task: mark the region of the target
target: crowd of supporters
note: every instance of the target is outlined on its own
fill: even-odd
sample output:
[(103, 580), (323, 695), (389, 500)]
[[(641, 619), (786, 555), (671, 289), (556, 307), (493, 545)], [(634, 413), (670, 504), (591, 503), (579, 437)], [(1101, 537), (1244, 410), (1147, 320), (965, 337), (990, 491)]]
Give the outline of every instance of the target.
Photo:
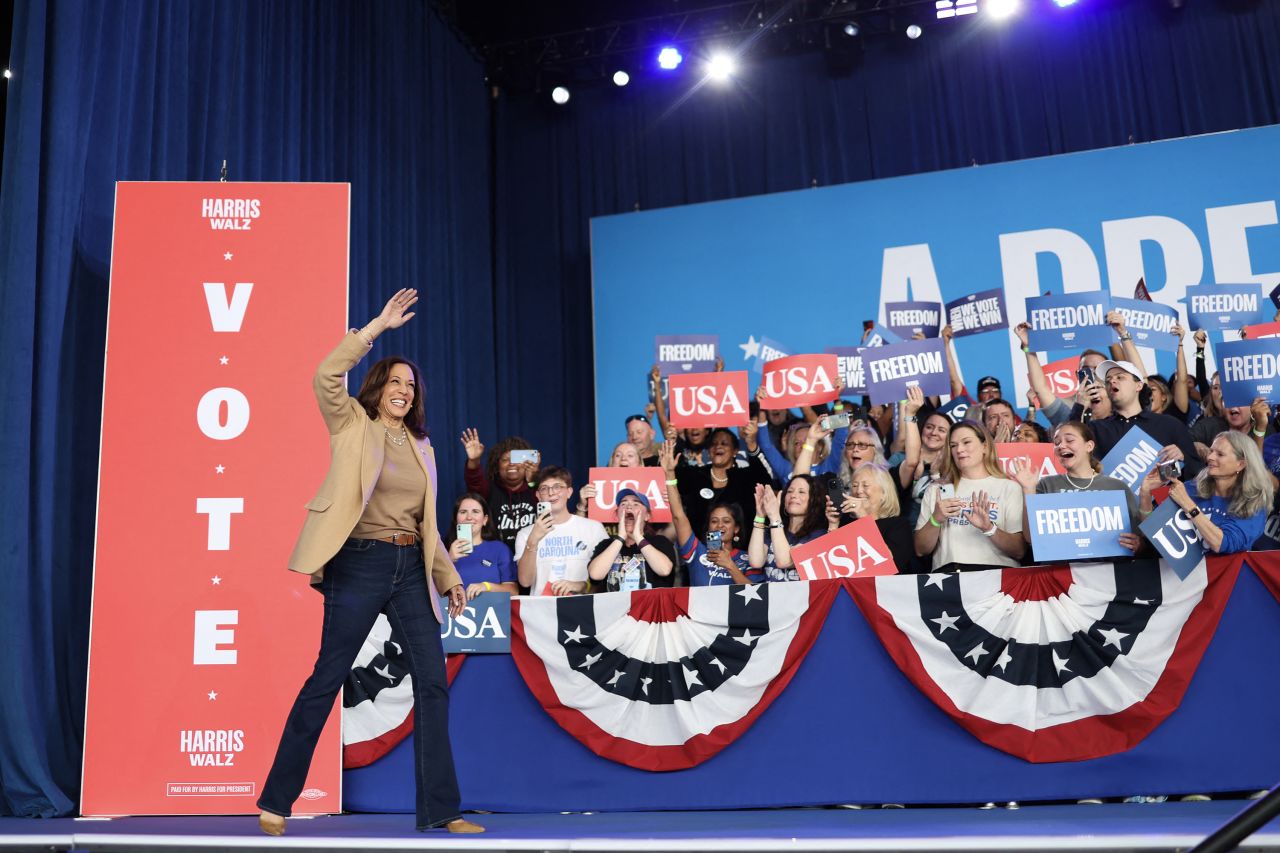
[[(678, 430), (670, 426), (655, 365), (646, 412), (626, 418), (607, 463), (611, 467), (649, 466), (662, 469), (673, 522), (655, 525), (648, 496), (627, 489), (617, 494), (617, 522), (605, 524), (586, 517), (594, 485), (575, 486), (572, 472), (544, 461), (520, 436), (507, 437), (487, 450), (476, 430), (464, 430), (466, 494), (455, 505), (455, 521), (471, 534), (449, 544), (470, 597), (492, 589), (559, 595), (680, 585), (748, 584), (799, 579), (791, 550), (863, 517), (873, 519), (900, 573), (1027, 565), (1035, 562), (1031, 536), (1023, 524), (1026, 495), (1103, 490), (1125, 491), (1132, 526), (1120, 543), (1136, 555), (1156, 555), (1138, 527), (1161, 499), (1174, 501), (1189, 517), (1209, 553), (1280, 549), (1280, 510), (1275, 498), (1280, 468), (1280, 435), (1272, 408), (1260, 398), (1250, 406), (1224, 407), (1219, 377), (1206, 375), (1206, 335), (1196, 331), (1194, 376), (1188, 369), (1179, 325), (1176, 371), (1167, 378), (1146, 369), (1118, 311), (1107, 317), (1121, 341), (1108, 353), (1086, 349), (1080, 354), (1079, 391), (1069, 400), (1054, 396), (1038, 354), (1028, 348), (1026, 323), (1013, 329), (1025, 355), (1028, 381), (1027, 407), (1005, 397), (998, 378), (982, 377), (973, 396), (963, 384), (949, 328), (940, 332), (948, 347), (952, 398), (970, 398), (967, 417), (955, 421), (915, 388), (896, 406), (870, 405), (866, 398), (795, 410), (771, 408), (761, 389), (744, 427)], [(1161, 446), (1157, 463), (1135, 496), (1123, 482), (1101, 473), (1100, 461), (1136, 425)], [(997, 461), (996, 444), (1009, 442), (1052, 443), (1055, 460), (1065, 473), (1046, 476), (1014, 463), (1007, 473)]]

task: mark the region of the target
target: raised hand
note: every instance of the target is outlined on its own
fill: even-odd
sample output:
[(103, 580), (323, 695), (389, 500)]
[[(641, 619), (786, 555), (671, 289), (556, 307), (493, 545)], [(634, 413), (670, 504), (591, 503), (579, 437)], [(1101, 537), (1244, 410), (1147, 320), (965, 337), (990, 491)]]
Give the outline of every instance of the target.
[(410, 288), (405, 288), (400, 290), (389, 299), (378, 318), (388, 330), (398, 328), (412, 318), (416, 312), (405, 313), (410, 307), (418, 301), (417, 290)]
[(1270, 419), (1270, 409), (1269, 405), (1265, 399), (1260, 397), (1255, 399), (1251, 405), (1252, 425), (1253, 430), (1259, 432), (1265, 431)]
[(1176, 336), (1180, 346), (1182, 345), (1186, 330), (1181, 324), (1175, 324), (1171, 329), (1171, 333)]
[(1029, 346), (1029, 333), (1030, 323), (1023, 321), (1015, 326), (1013, 331), (1023, 347)]
[[(995, 524), (990, 518), (991, 501), (987, 491), (980, 491), (973, 495), (969, 516), (970, 524), (980, 531), (985, 531), (991, 528)], [(981, 524), (977, 523), (977, 519), (981, 519)]]
[(908, 417), (915, 416), (923, 406), (924, 402), (924, 395), (922, 389), (917, 385), (912, 385), (907, 387), (907, 398), (904, 404), (904, 412)]
[(1205, 330), (1201, 329), (1195, 331), (1193, 335), (1193, 339), (1197, 348), (1202, 349), (1206, 347), (1207, 341), (1207, 334)]
[(1009, 467), (1011, 478), (1021, 485), (1025, 493), (1033, 493), (1038, 482), (1038, 477), (1029, 461), (1024, 464), (1021, 458), (1011, 459)]
[(774, 491), (771, 486), (765, 485), (762, 498), (762, 502), (766, 515), (772, 523), (780, 521), (780, 517), (779, 496)]
[(469, 460), (478, 460), (484, 455), (485, 445), (479, 440), (478, 431), (474, 428), (467, 428), (462, 432), (461, 439), (466, 455)]
[(661, 466), (666, 474), (666, 479), (672, 479), (676, 468), (675, 440), (668, 437), (659, 448), (659, 461)]

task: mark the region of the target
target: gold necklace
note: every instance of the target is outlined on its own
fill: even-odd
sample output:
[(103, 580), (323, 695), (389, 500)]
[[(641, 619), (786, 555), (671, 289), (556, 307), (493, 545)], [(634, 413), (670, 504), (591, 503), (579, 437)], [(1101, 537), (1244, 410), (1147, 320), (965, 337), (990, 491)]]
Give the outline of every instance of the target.
[(407, 431), (403, 425), (400, 426), (400, 433), (398, 436), (392, 433), (390, 429), (384, 424), (384, 436), (395, 445), (401, 447), (405, 445), (407, 441)]

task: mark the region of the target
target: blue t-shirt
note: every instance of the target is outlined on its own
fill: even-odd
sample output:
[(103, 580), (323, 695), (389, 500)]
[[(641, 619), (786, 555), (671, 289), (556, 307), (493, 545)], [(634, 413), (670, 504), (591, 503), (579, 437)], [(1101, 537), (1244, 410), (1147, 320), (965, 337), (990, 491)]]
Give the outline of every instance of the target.
[(1216, 495), (1205, 498), (1192, 495), (1193, 500), (1200, 509), (1223, 532), (1223, 540), (1216, 554), (1228, 554), (1247, 551), (1263, 532), (1267, 516), (1267, 509), (1262, 509), (1249, 518), (1239, 518), (1228, 514), (1229, 501)]
[(498, 540), (488, 540), (476, 545), (471, 554), (462, 557), (454, 564), (462, 579), (464, 587), (476, 583), (516, 583), (516, 571), (511, 552), (506, 544)]
[[(1278, 491), (1266, 520), (1263, 533), (1252, 546), (1250, 550), (1280, 550), (1280, 491)], [(1280, 477), (1280, 433), (1274, 433), (1264, 439), (1262, 453), (1266, 468), (1273, 475)]]
[[(781, 568), (777, 566), (775, 554), (770, 531), (765, 531), (767, 540), (767, 547), (766, 560), (763, 570), (768, 581), (773, 582), (796, 581), (800, 579), (797, 569), (793, 566), (789, 568)], [(803, 538), (797, 536), (784, 528), (784, 536), (791, 547), (807, 543), (819, 538), (827, 532), (824, 528), (815, 529)]]
[[(691, 535), (681, 548), (680, 557), (689, 565), (689, 586), (731, 585), (736, 584), (728, 570), (708, 560), (706, 546), (695, 536)], [(734, 548), (730, 553), (730, 558), (738, 569), (753, 583), (759, 583), (765, 580), (764, 570), (750, 568), (747, 553)]]

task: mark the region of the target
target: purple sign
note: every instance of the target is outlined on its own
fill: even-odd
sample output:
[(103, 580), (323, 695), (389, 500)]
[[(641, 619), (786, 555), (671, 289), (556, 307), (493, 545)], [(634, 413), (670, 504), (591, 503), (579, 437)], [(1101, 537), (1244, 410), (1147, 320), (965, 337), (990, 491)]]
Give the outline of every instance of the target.
[(886, 325), (890, 330), (904, 339), (910, 339), (917, 334), (921, 334), (926, 338), (936, 337), (940, 327), (941, 303), (924, 301), (907, 301), (885, 303)]
[(938, 338), (922, 340), (914, 340), (863, 350), (863, 358), (867, 387), (872, 404), (892, 403), (906, 399), (908, 386), (919, 386), (926, 396), (949, 394), (950, 386), (944, 340)]
[(1263, 322), (1267, 319), (1262, 309), (1261, 284), (1213, 284), (1186, 288), (1186, 295), (1190, 330), (1237, 330), (1246, 325)]
[(844, 388), (843, 393), (858, 395), (866, 393), (865, 376), (861, 347), (828, 347), (823, 352), (838, 356), (838, 369)]
[(946, 323), (951, 326), (954, 338), (1007, 328), (1008, 324), (1005, 307), (1003, 289), (997, 288), (974, 294), (946, 303)]
[(1269, 295), (1272, 302), (1274, 304), (1278, 311), (1280, 311), (1280, 285), (1278, 285), (1274, 288), (1273, 288)]
[(1119, 341), (1113, 328), (1106, 324), (1106, 316), (1111, 308), (1110, 295), (1100, 290), (1080, 293), (1054, 294), (1026, 299), (1027, 316), (1030, 327), (1028, 335), (1029, 348), (1034, 352), (1079, 349), (1090, 347), (1103, 349)]
[(1178, 348), (1178, 338), (1171, 331), (1178, 321), (1176, 308), (1145, 300), (1121, 298), (1112, 296), (1111, 308), (1119, 312), (1124, 316), (1126, 329), (1131, 336), (1134, 343), (1139, 346), (1148, 346), (1157, 350), (1176, 352)]
[(663, 377), (673, 374), (698, 373), (713, 372), (719, 352), (718, 345), (719, 339), (718, 335), (672, 335), (655, 337), (655, 360)]

